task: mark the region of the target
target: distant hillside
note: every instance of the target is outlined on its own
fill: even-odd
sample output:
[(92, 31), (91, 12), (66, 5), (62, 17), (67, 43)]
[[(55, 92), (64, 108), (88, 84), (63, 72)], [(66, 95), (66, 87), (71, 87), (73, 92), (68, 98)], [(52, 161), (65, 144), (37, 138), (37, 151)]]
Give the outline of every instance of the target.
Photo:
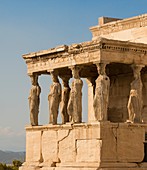
[(16, 159), (16, 160), (20, 160), (20, 161), (24, 162), (25, 156), (25, 152), (18, 152), (4, 151), (0, 150), (0, 161), (1, 163), (12, 164), (12, 161)]

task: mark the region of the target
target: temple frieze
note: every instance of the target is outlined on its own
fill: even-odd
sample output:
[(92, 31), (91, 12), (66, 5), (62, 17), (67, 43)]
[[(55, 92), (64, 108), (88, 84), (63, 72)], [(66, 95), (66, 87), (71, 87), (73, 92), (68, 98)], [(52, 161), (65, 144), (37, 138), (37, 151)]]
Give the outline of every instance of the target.
[(45, 73), (55, 69), (69, 67), (75, 65), (83, 65), (99, 63), (118, 63), (146, 65), (147, 63), (146, 57), (147, 55), (147, 44), (130, 42), (128, 41), (113, 40), (104, 38), (100, 38), (97, 40), (91, 41), (78, 44), (73, 44), (69, 46), (64, 45), (50, 49), (27, 54), (23, 55), (23, 57), (25, 60), (27, 64), (28, 70), (28, 74), (31, 74), (36, 72), (39, 73)]

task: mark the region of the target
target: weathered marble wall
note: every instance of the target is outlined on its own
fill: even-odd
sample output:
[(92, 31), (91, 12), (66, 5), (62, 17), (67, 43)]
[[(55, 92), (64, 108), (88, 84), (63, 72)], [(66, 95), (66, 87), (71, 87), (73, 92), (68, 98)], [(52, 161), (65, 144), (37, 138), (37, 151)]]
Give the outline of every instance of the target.
[[(110, 83), (111, 81), (110, 88), (110, 94), (108, 112), (108, 120), (112, 121), (113, 122), (125, 122), (128, 117), (128, 112), (127, 107), (130, 91), (130, 85), (134, 78), (132, 73), (130, 72), (127, 73), (129, 74), (123, 73), (119, 74), (110, 76)], [(143, 85), (143, 92), (142, 90), (143, 96), (143, 105), (142, 114), (142, 118), (145, 123), (147, 122), (147, 69), (146, 67), (142, 69), (141, 74), (142, 81)], [(126, 65), (129, 69), (129, 64), (128, 66)], [(116, 69), (115, 67), (114, 70)]]
[(142, 116), (144, 123), (147, 123), (147, 73), (143, 74), (142, 73), (142, 77), (143, 89), (143, 103)]
[(121, 167), (129, 168), (138, 167), (137, 163), (143, 162), (144, 156), (144, 150), (145, 130), (145, 125), (138, 124), (134, 124), (130, 125), (125, 123), (121, 123), (100, 122), (93, 124), (80, 124), (54, 125), (55, 126), (47, 125), (49, 126), (31, 127), (31, 126), (26, 128), (27, 137), (26, 140), (26, 161), (20, 169), (21, 170), (37, 170), (35, 169), (42, 170), (70, 170), (73, 168), (80, 170), (95, 170), (99, 167), (100, 168), (112, 168)]
[(113, 39), (118, 40), (135, 42), (146, 43), (147, 41), (147, 33), (146, 35), (147, 27), (147, 14), (143, 14), (145, 15), (140, 15), (135, 17), (129, 18), (124, 19), (122, 20), (115, 18), (111, 18), (103, 17), (99, 18), (99, 25), (95, 26), (90, 28), (91, 31), (93, 36), (92, 39), (95, 40), (99, 38), (99, 36), (104, 37), (109, 39)]
[(132, 80), (133, 76), (132, 78), (133, 75), (119, 75), (115, 76), (112, 76), (110, 79), (111, 84), (110, 87), (110, 96), (109, 101), (108, 116), (108, 120), (112, 121), (113, 122), (125, 122), (128, 117), (127, 107), (130, 91), (130, 84)]

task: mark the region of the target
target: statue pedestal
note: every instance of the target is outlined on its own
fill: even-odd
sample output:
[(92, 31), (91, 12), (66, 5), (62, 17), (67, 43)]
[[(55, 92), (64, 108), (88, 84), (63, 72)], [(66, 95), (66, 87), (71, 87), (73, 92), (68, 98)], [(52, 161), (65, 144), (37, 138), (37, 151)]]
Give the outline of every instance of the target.
[(144, 152), (145, 132), (147, 125), (143, 124), (112, 123), (108, 122), (94, 122), (96, 123), (86, 124), (88, 123), (57, 125), (35, 126), (30, 126), (26, 127), (26, 161), (20, 169), (21, 170), (98, 170), (143, 170), (147, 169), (147, 163), (143, 162), (144, 156)]

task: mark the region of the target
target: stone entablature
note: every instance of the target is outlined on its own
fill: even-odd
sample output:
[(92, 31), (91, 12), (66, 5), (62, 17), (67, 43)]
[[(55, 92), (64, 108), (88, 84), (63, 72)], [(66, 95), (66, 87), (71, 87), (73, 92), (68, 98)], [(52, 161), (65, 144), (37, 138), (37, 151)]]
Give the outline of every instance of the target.
[(37, 72), (40, 73), (46, 73), (51, 71), (52, 70), (60, 68), (69, 67), (74, 65), (78, 65), (93, 64), (102, 62), (107, 63), (112, 63), (117, 62), (115, 63), (136, 64), (141, 64), (146, 65), (147, 63), (147, 58), (146, 60), (147, 52), (147, 44), (128, 42), (115, 40), (111, 40), (103, 38), (98, 39), (100, 40), (91, 41), (78, 44), (75, 44), (68, 46), (65, 45), (51, 49), (23, 55), (23, 57), (25, 60), (27, 64), (28, 70), (28, 74), (30, 75)]
[(121, 20), (114, 21), (106, 23), (101, 25), (101, 24), (97, 26), (91, 27), (90, 29), (92, 33), (93, 37), (94, 40), (95, 38), (103, 35), (117, 32), (130, 29), (134, 28), (138, 28), (147, 26), (147, 14), (143, 14), (145, 15), (141, 15), (134, 17)]

